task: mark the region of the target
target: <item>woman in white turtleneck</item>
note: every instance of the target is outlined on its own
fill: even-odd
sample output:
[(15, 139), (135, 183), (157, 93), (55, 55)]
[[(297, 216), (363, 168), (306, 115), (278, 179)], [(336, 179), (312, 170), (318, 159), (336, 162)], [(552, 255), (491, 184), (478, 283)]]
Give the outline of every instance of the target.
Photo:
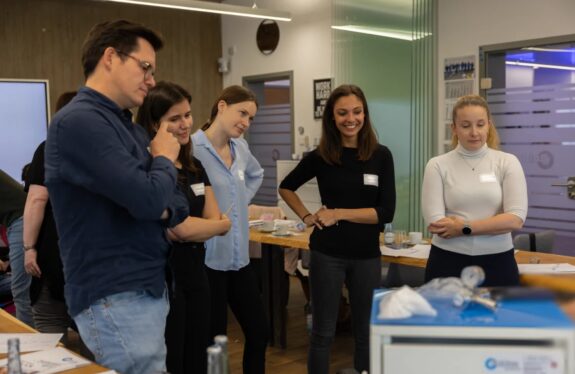
[(518, 284), (519, 278), (517, 265), (514, 256), (511, 232), (521, 228), (527, 216), (527, 190), (525, 178), (520, 162), (515, 156), (498, 150), (499, 139), (486, 101), (481, 96), (470, 95), (459, 98), (452, 111), (453, 150), (430, 160), (425, 169), (422, 193), (422, 211), (429, 230), (433, 235), (432, 246), (426, 269), (426, 281), (440, 277), (459, 276), (463, 268), (470, 265), (478, 265), (484, 269), (486, 276), (483, 286), (505, 286)]

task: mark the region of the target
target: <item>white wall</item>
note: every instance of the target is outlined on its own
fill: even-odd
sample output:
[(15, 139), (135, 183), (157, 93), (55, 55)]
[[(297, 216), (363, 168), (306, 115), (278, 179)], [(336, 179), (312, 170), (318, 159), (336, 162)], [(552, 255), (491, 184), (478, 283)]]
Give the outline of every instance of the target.
[[(257, 7), (262, 8), (289, 11), (292, 15), (292, 22), (278, 22), (280, 33), (280, 39), (277, 49), (270, 55), (264, 55), (257, 49), (256, 38), (257, 27), (262, 20), (240, 17), (222, 16), (222, 54), (227, 57), (229, 47), (236, 46), (236, 52), (231, 58), (231, 70), (223, 76), (224, 86), (242, 83), (242, 77), (246, 76), (288, 71), (293, 71), (294, 87), (294, 127), (303, 126), (311, 144), (314, 138), (319, 138), (321, 131), (321, 121), (313, 119), (313, 79), (329, 78), (333, 76), (331, 62), (332, 49), (331, 32), (331, 0), (257, 0)], [(295, 133), (295, 152), (302, 153), (303, 136)], [(253, 0), (227, 0), (228, 4), (252, 6)]]
[[(438, 0), (438, 59), (437, 63), (438, 85), (438, 114), (439, 138), (443, 140), (444, 89), (443, 68), (444, 58), (472, 55), (476, 55), (476, 68), (479, 67), (477, 55), (480, 46), (571, 34), (575, 34), (575, 23), (573, 18), (575, 14), (575, 0)], [(476, 94), (478, 91), (477, 80), (475, 86)]]

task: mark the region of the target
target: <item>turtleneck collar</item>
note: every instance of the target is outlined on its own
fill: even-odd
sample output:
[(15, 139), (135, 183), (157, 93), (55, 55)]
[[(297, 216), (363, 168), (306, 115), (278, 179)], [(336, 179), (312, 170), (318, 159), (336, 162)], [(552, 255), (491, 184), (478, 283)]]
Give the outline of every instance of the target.
[(487, 153), (489, 148), (488, 147), (486, 143), (479, 149), (475, 151), (470, 151), (466, 149), (465, 149), (459, 142), (457, 146), (454, 150), (462, 156), (468, 158), (478, 158), (482, 157)]

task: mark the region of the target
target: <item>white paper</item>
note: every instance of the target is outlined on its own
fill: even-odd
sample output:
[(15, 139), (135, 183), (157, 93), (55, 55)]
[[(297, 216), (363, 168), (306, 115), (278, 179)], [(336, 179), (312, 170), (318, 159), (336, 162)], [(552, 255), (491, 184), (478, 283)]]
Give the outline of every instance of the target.
[(557, 263), (555, 264), (518, 264), (519, 272), (521, 274), (550, 274), (571, 273), (575, 273), (575, 266), (567, 263)]
[(20, 342), (19, 344), (21, 352), (29, 352), (50, 349), (56, 347), (63, 334), (61, 333), (54, 333), (50, 334), (44, 333), (0, 333), (0, 353), (8, 354), (7, 347), (7, 341), (11, 338), (18, 338)]
[[(47, 374), (56, 373), (91, 364), (91, 362), (77, 355), (72, 353), (64, 348), (60, 347), (21, 355), (22, 374)], [(7, 366), (7, 359), (2, 359), (0, 362), (0, 366)]]
[(294, 220), (288, 220), (278, 219), (274, 219), (274, 223), (276, 227), (279, 226), (284, 226), (293, 227), (298, 223)]
[(249, 227), (251, 227), (260, 226), (264, 224), (264, 221), (260, 219), (255, 219), (257, 220), (250, 220), (249, 223)]
[(382, 255), (394, 257), (408, 257), (422, 259), (426, 259), (429, 257), (429, 253), (432, 245), (424, 244), (418, 244), (410, 248), (398, 249), (393, 249), (383, 245), (380, 246), (380, 250)]

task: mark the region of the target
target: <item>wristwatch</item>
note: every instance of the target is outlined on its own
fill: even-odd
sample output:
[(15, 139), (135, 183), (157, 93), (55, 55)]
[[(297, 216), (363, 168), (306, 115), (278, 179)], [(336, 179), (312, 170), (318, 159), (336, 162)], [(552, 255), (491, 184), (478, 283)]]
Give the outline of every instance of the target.
[(465, 222), (463, 227), (462, 230), (462, 234), (468, 236), (472, 234), (472, 229), (469, 224), (469, 222)]
[(29, 245), (24, 245), (23, 247), (25, 252), (26, 251), (30, 250), (35, 249), (35, 245), (27, 246)]

